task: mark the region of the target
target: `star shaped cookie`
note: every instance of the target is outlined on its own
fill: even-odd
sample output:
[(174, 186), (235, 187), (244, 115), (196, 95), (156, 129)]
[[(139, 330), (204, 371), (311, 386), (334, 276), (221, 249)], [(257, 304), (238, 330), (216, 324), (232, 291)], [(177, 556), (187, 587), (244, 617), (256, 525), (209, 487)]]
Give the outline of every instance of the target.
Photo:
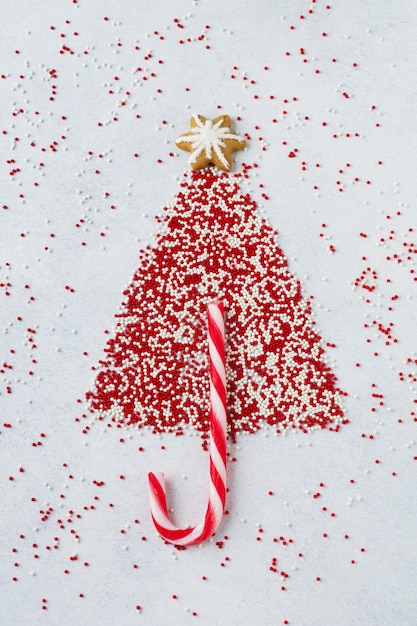
[(194, 114), (190, 121), (191, 130), (179, 137), (176, 141), (176, 145), (181, 149), (192, 152), (188, 162), (194, 170), (202, 169), (211, 163), (222, 170), (229, 172), (232, 167), (232, 159), (231, 154), (235, 151), (243, 149), (246, 145), (246, 141), (241, 137), (231, 132), (231, 121), (229, 115), (222, 115), (217, 117), (213, 120), (208, 120), (201, 115)]

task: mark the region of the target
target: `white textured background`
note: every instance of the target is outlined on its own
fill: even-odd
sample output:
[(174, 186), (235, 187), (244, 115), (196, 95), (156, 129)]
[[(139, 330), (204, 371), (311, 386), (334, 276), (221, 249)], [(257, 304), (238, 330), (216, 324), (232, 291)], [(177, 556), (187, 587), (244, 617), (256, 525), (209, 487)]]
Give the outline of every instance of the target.
[[(235, 625), (245, 624), (307, 626), (416, 624), (416, 428), (416, 288), (411, 251), (416, 244), (415, 167), (416, 108), (415, 59), (417, 17), (410, 1), (325, 2), (185, 0), (77, 0), (22, 0), (1, 7), (0, 110), (0, 366), (1, 525), (0, 544), (0, 623), (9, 626), (43, 624)], [(214, 118), (220, 111), (239, 117), (235, 130), (252, 135), (249, 147), (236, 160), (260, 165), (246, 187), (280, 234), (280, 245), (308, 294), (314, 294), (314, 315), (324, 340), (337, 345), (327, 353), (342, 388), (349, 392), (345, 410), (351, 423), (339, 432), (274, 437), (269, 430), (242, 438), (230, 449), (237, 462), (229, 464), (229, 513), (216, 537), (225, 542), (221, 550), (214, 541), (182, 552), (164, 544), (155, 533), (149, 515), (146, 472), (165, 470), (178, 523), (194, 522), (204, 512), (208, 461), (197, 437), (157, 437), (131, 429), (120, 432), (94, 422), (87, 436), (77, 421), (85, 408), (77, 402), (92, 384), (91, 367), (100, 357), (124, 289), (138, 265), (138, 250), (153, 241), (161, 208), (174, 198), (188, 157), (175, 149), (174, 139), (187, 129), (191, 112)], [(351, 287), (367, 266), (378, 274), (374, 291)], [(398, 341), (387, 346), (380, 322)], [(41, 522), (39, 511), (54, 507), (47, 522)], [(276, 557), (278, 574), (269, 570)], [(281, 536), (293, 543), (273, 542)]]

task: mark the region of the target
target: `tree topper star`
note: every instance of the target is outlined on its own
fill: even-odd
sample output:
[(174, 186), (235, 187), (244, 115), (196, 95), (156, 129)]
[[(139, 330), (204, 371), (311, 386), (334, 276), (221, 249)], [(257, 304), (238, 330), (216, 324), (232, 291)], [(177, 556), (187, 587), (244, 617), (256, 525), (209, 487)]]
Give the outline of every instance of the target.
[(229, 172), (232, 167), (232, 160), (231, 153), (235, 151), (243, 149), (246, 145), (246, 141), (241, 137), (231, 132), (231, 121), (229, 115), (222, 115), (217, 117), (213, 120), (208, 120), (201, 115), (194, 114), (190, 121), (191, 130), (179, 137), (176, 141), (176, 145), (181, 149), (192, 152), (188, 162), (194, 170), (204, 169), (207, 165), (212, 164), (222, 170)]

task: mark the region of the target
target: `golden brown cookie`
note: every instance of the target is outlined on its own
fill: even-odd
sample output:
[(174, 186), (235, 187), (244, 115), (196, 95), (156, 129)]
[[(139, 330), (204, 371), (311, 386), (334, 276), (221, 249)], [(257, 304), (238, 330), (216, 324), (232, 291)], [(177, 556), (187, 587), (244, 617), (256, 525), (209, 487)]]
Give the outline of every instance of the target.
[(243, 149), (246, 145), (246, 141), (241, 137), (231, 132), (231, 121), (229, 115), (222, 115), (217, 117), (213, 120), (208, 120), (201, 115), (194, 114), (190, 121), (191, 130), (179, 137), (176, 141), (176, 145), (182, 149), (191, 152), (189, 163), (194, 170), (202, 169), (212, 164), (222, 170), (229, 172), (232, 167), (232, 159), (231, 154), (235, 151)]

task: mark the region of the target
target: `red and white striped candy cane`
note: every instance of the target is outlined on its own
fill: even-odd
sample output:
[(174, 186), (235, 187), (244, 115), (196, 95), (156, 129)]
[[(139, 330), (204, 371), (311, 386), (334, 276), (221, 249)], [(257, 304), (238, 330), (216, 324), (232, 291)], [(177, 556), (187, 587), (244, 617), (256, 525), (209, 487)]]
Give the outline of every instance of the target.
[(226, 404), (225, 347), (224, 338), (224, 307), (222, 302), (208, 304), (208, 335), (210, 366), (210, 438), (209, 442), (210, 458), (210, 474), (209, 497), (207, 508), (204, 518), (196, 526), (183, 529), (178, 528), (170, 521), (167, 509), (165, 480), (162, 472), (148, 474), (152, 518), (155, 526), (162, 538), (171, 543), (183, 546), (189, 546), (203, 542), (210, 538), (220, 524), (224, 511), (226, 495), (226, 431), (227, 427)]

